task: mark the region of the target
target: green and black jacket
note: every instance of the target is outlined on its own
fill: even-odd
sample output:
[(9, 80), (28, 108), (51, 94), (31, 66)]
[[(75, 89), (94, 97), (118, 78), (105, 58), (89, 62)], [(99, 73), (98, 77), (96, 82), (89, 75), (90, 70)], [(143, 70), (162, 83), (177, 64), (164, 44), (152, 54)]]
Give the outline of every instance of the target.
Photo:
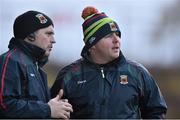
[(166, 113), (167, 107), (164, 99), (162, 95), (158, 86), (153, 78), (150, 74), (142, 65), (131, 61), (126, 59), (121, 52), (120, 55), (117, 59), (107, 64), (103, 65), (99, 65), (92, 63), (86, 54), (82, 52), (83, 58), (78, 60), (71, 64), (65, 67), (59, 72), (55, 82), (51, 89), (51, 93), (52, 97), (56, 96), (60, 88), (64, 88), (64, 97), (72, 104), (74, 112), (71, 114), (71, 118), (123, 118), (127, 119), (138, 118), (164, 118)]

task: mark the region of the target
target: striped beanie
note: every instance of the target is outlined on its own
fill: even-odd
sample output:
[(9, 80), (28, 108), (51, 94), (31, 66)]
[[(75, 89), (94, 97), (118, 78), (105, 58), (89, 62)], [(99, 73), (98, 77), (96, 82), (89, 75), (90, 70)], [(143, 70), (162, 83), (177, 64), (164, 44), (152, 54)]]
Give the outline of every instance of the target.
[(85, 8), (84, 9), (82, 13), (82, 18), (84, 19), (84, 23), (82, 24), (84, 37), (84, 41), (85, 45), (83, 49), (86, 50), (87, 50), (97, 43), (97, 42), (108, 34), (112, 32), (117, 32), (119, 33), (119, 37), (121, 37), (121, 33), (117, 24), (113, 19), (109, 18), (106, 14), (102, 12), (103, 13), (98, 12), (98, 10), (94, 7), (89, 6)]

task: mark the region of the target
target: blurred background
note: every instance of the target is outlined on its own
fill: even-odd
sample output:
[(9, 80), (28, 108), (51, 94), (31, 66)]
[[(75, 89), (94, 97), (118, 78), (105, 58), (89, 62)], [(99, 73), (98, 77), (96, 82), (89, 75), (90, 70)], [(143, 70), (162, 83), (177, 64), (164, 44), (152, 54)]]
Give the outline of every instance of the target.
[(13, 23), (15, 18), (26, 11), (31, 10), (37, 10), (45, 13), (53, 19), (55, 27), (55, 35), (56, 43), (53, 48), (48, 64), (44, 68), (48, 75), (49, 83), (49, 87), (51, 87), (59, 70), (66, 65), (81, 57), (80, 54), (84, 44), (83, 39), (82, 26), (83, 20), (81, 17), (81, 13), (84, 7), (91, 5), (97, 7), (101, 11), (105, 12), (108, 16), (114, 19), (118, 24), (121, 30), (122, 36), (122, 40), (121, 49), (125, 56), (130, 59), (135, 60), (143, 64), (152, 74), (157, 81), (168, 106), (167, 118), (180, 118), (179, 110), (180, 100), (180, 50), (178, 50), (180, 46), (180, 0), (77, 0), (29, 0), (30, 1), (22, 0), (0, 0), (0, 54), (8, 50), (7, 48), (9, 41), (13, 35)]

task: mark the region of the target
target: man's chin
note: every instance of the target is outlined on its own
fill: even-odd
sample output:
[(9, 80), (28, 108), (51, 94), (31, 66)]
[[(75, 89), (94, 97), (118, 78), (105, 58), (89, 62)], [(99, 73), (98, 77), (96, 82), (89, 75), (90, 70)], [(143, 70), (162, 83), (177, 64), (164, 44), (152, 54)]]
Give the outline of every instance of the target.
[(114, 58), (120, 57), (119, 56), (119, 52), (115, 52), (117, 53), (114, 53), (114, 56), (113, 54)]
[(45, 57), (49, 57), (50, 56), (50, 52), (46, 52), (44, 55)]

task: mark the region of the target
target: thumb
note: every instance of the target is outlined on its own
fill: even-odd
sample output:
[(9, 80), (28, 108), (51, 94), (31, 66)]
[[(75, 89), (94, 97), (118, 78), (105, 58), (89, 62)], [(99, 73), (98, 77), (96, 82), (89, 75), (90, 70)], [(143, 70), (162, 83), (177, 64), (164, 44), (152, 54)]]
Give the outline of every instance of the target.
[(59, 94), (56, 94), (58, 95), (54, 98), (53, 99), (57, 101), (60, 99)]
[(63, 95), (63, 89), (60, 89), (59, 93), (57, 95), (54, 99), (58, 101), (60, 100)]
[(63, 95), (63, 89), (60, 89), (59, 93), (58, 96), (59, 94), (59, 99), (61, 99)]

